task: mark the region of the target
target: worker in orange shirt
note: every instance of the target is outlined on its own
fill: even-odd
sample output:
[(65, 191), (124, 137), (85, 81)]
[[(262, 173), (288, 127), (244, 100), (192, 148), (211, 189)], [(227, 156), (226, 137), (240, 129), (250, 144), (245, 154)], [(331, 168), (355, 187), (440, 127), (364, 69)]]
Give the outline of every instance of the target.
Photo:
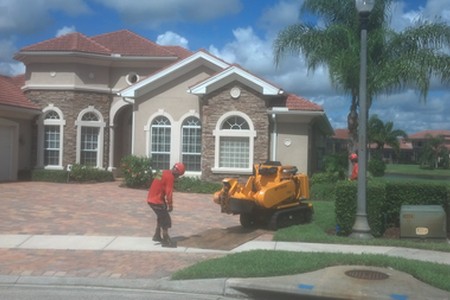
[[(181, 176), (185, 173), (185, 167), (183, 163), (177, 162), (171, 170), (163, 170), (160, 176), (155, 177), (148, 191), (147, 202), (156, 214), (157, 218), (155, 233), (153, 237), (153, 241), (160, 242), (162, 247), (176, 247), (176, 242), (172, 241), (169, 236), (168, 231), (172, 224), (169, 212), (173, 211), (173, 188), (175, 179)], [(161, 229), (162, 231), (162, 237), (161, 234)]]
[(358, 157), (356, 153), (352, 153), (349, 157), (350, 160), (352, 164), (352, 172), (350, 178), (349, 176), (349, 180), (357, 180), (358, 176)]

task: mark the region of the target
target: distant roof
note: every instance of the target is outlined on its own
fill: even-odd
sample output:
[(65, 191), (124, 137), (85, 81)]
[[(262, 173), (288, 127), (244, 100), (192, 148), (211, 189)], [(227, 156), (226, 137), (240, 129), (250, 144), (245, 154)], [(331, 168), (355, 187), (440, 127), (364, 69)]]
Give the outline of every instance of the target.
[(0, 75), (0, 105), (7, 105), (7, 106), (39, 110), (39, 107), (30, 101), (23, 93), (21, 89), (25, 82), (24, 75), (13, 77), (9, 77)]
[(73, 52), (80, 52), (104, 55), (137, 56), (154, 57), (173, 57), (184, 58), (192, 53), (190, 51), (179, 46), (161, 46), (151, 41), (128, 30), (121, 30), (119, 31), (89, 37), (77, 32), (65, 35), (55, 38), (47, 40), (22, 48), (19, 52), (32, 52), (47, 51), (64, 52), (68, 51)]
[(408, 139), (427, 139), (430, 135), (434, 137), (443, 136), (448, 138), (449, 136), (450, 138), (450, 130), (426, 130), (424, 131), (418, 132), (414, 134), (408, 135)]
[(335, 139), (345, 140), (349, 140), (350, 138), (349, 130), (347, 129), (335, 129), (334, 132), (335, 133), (333, 137)]

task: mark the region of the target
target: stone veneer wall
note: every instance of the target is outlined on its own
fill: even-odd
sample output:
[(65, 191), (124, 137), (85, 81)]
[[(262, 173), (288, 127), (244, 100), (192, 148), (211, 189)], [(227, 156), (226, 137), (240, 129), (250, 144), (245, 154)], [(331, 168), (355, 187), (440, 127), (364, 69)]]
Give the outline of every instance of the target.
[[(82, 110), (92, 106), (101, 113), (106, 125), (104, 129), (103, 167), (108, 168), (109, 150), (109, 112), (112, 99), (110, 95), (101, 93), (73, 91), (58, 91), (34, 90), (25, 92), (25, 95), (42, 109), (52, 104), (63, 112), (66, 123), (64, 130), (64, 140), (63, 166), (75, 163), (76, 159), (76, 148), (77, 128), (75, 124), (79, 114)], [(36, 166), (37, 160), (37, 154), (35, 149), (33, 156), (32, 166)], [(37, 141), (37, 125), (35, 122), (33, 133), (34, 133), (33, 140)], [(37, 144), (35, 141), (33, 144)]]
[[(219, 181), (226, 177), (239, 177), (239, 174), (214, 174), (211, 170), (214, 166), (215, 144), (215, 138), (213, 132), (220, 117), (224, 114), (230, 111), (239, 111), (248, 115), (252, 121), (255, 129), (257, 132), (254, 142), (254, 163), (259, 163), (267, 160), (269, 156), (269, 136), (270, 136), (266, 102), (259, 93), (237, 82), (234, 82), (217, 91), (205, 96), (202, 100), (201, 116), (202, 122), (202, 180)], [(236, 86), (241, 89), (241, 95), (237, 100), (230, 97), (230, 89)]]

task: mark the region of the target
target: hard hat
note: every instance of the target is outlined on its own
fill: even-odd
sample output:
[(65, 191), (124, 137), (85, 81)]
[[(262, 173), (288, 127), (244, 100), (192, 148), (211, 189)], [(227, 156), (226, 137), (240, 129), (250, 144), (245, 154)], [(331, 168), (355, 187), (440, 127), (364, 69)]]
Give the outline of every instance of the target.
[(350, 160), (354, 160), (358, 159), (358, 157), (356, 153), (352, 153), (349, 157)]
[(176, 173), (180, 176), (182, 176), (185, 172), (185, 165), (183, 163), (179, 162), (178, 163), (174, 163), (176, 164), (172, 167), (178, 172)]

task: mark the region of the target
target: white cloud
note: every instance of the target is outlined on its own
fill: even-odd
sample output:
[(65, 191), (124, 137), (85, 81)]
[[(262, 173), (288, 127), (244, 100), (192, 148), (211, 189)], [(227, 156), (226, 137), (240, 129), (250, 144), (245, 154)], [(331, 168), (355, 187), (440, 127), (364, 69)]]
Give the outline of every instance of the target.
[(162, 24), (168, 23), (187, 22), (202, 22), (222, 17), (231, 14), (236, 14), (243, 8), (240, 0), (215, 1), (205, 0), (192, 0), (188, 1), (184, 0), (147, 1), (134, 1), (112, 0), (94, 0), (105, 6), (116, 10), (124, 21), (131, 24), (141, 24), (151, 28), (156, 28)]
[(260, 19), (261, 26), (267, 31), (269, 35), (274, 35), (280, 30), (289, 25), (299, 22), (300, 8), (302, 6), (303, 0), (282, 0), (277, 3), (273, 6), (267, 9), (263, 14)]
[(188, 40), (185, 38), (171, 31), (168, 31), (163, 34), (157, 36), (156, 44), (163, 45), (180, 46), (184, 48), (189, 49), (188, 44)]
[(13, 60), (12, 58), (17, 49), (14, 44), (14, 39), (8, 39), (0, 40), (0, 74), (9, 75), (16, 75), (24, 73), (25, 69), (23, 64)]
[(76, 32), (76, 30), (75, 26), (69, 26), (71, 27), (65, 26), (64, 27), (58, 30), (56, 34), (56, 37), (58, 37), (69, 34), (75, 32)]
[(0, 34), (28, 34), (38, 32), (47, 26), (52, 22), (52, 17), (51, 12), (59, 11), (72, 16), (90, 13), (90, 10), (84, 0), (73, 0), (69, 1), (63, 0), (35, 0), (31, 1), (27, 0), (3, 0), (0, 3), (0, 11), (3, 11), (0, 15)]

